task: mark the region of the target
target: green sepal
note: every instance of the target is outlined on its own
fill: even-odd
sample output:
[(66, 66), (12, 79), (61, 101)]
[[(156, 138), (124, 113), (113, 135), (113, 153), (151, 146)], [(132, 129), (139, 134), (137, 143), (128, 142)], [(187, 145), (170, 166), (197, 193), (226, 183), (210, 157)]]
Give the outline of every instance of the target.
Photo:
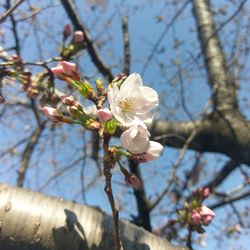
[(104, 122), (103, 127), (104, 125), (104, 131), (109, 134), (112, 135), (116, 132), (117, 126), (121, 125), (120, 124), (116, 119), (114, 119)]
[(94, 91), (93, 86), (92, 88), (91, 84), (86, 81), (78, 80), (80, 81), (74, 81), (74, 85), (80, 92), (85, 98), (87, 98), (92, 95), (92, 94)]

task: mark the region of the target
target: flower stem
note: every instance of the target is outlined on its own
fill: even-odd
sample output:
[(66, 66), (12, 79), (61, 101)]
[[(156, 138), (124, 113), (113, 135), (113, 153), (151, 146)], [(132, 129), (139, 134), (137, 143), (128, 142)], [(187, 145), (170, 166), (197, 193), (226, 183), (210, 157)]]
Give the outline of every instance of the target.
[(103, 141), (104, 158), (103, 159), (103, 173), (105, 177), (105, 187), (104, 189), (108, 197), (110, 205), (112, 210), (113, 220), (113, 234), (115, 246), (115, 250), (123, 250), (122, 245), (120, 237), (119, 226), (119, 212), (116, 206), (113, 194), (112, 187), (111, 179), (112, 177), (111, 170), (113, 166), (112, 165), (112, 161), (111, 161), (108, 149), (109, 145), (110, 135), (106, 134), (104, 134)]

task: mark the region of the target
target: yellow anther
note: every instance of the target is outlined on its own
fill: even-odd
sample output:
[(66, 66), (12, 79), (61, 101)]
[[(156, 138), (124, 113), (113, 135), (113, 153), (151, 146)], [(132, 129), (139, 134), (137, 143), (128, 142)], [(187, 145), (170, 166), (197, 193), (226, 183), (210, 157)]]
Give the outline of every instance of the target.
[(131, 97), (129, 98), (125, 98), (119, 101), (119, 105), (121, 109), (125, 112), (128, 112), (133, 110), (134, 108), (133, 98)]

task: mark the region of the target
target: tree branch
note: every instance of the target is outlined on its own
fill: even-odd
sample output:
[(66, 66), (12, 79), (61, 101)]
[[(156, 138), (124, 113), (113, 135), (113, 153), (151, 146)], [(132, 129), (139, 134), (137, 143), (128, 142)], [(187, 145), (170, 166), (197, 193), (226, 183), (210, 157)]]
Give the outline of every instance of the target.
[(124, 49), (124, 70), (123, 70), (126, 75), (129, 75), (130, 69), (131, 56), (130, 53), (130, 43), (129, 39), (128, 22), (128, 16), (124, 16), (122, 22), (123, 33)]
[[(20, 55), (20, 47), (18, 33), (17, 28), (17, 24), (13, 15), (12, 16), (12, 11), (10, 14), (11, 24), (12, 22), (12, 27), (15, 43), (15, 48), (17, 55), (21, 56)], [(6, 0), (6, 5), (8, 9), (11, 9), (10, 2), (10, 0)]]
[[(0, 250), (16, 250), (21, 249), (46, 250), (75, 250), (84, 249), (88, 250), (93, 249), (98, 250), (109, 249), (113, 249), (114, 244), (112, 234), (112, 217), (106, 214), (99, 209), (83, 206), (67, 201), (42, 195), (42, 194), (19, 188), (14, 188), (0, 183), (0, 191), (1, 195), (0, 206), (1, 237), (0, 238)], [(142, 250), (148, 249), (169, 250), (180, 250), (185, 248), (173, 246), (164, 239), (162, 239), (126, 221), (120, 221), (122, 240), (124, 243), (124, 250), (129, 250), (133, 249)]]
[(17, 172), (18, 172), (17, 186), (19, 187), (23, 187), (25, 177), (33, 151), (41, 135), (44, 128), (45, 122), (43, 123), (35, 129), (30, 138), (22, 154), (22, 159), (21, 164)]
[(138, 214), (135, 218), (134, 216), (133, 224), (134, 223), (139, 226), (141, 226), (145, 229), (151, 232), (152, 229), (150, 219), (150, 204), (148, 199), (146, 193), (143, 180), (142, 181), (141, 172), (139, 166), (134, 161), (130, 160), (129, 161), (129, 166), (131, 173), (135, 174), (140, 180), (141, 182), (141, 187), (138, 189), (133, 189), (137, 205)]
[(205, 187), (207, 187), (211, 189), (213, 189), (219, 186), (225, 179), (228, 176), (240, 165), (239, 162), (238, 162), (234, 160), (229, 160), (220, 171), (221, 172), (217, 173), (213, 180), (206, 184)]
[(224, 198), (223, 199), (223, 200), (219, 202), (208, 206), (210, 209), (214, 209), (224, 206), (224, 205), (232, 203), (248, 197), (250, 196), (250, 191), (248, 191), (244, 193), (236, 196), (228, 196)]
[(250, 127), (250, 122), (248, 121), (238, 113), (229, 114), (225, 116), (215, 112), (211, 114), (202, 120), (197, 120), (189, 122), (174, 122), (161, 120), (155, 121), (149, 129), (153, 138), (164, 145), (178, 148), (182, 148), (184, 146), (185, 142), (195, 129), (197, 128), (196, 135), (189, 145), (189, 149), (193, 149), (199, 152), (215, 152), (224, 154), (237, 161), (250, 165), (250, 133), (249, 135)]
[(72, 1), (66, 0), (61, 0), (61, 2), (65, 10), (75, 29), (76, 30), (81, 30), (84, 34), (87, 49), (92, 61), (96, 67), (110, 83), (114, 78), (111, 71), (110, 70), (104, 63), (100, 57), (95, 47), (92, 39), (90, 35), (87, 31), (87, 30), (81, 22), (81, 21), (74, 8)]
[(211, 12), (209, 0), (192, 0), (193, 6), (194, 15), (196, 19), (197, 29), (199, 35), (199, 39), (202, 49), (206, 65), (209, 81), (212, 91), (214, 104), (214, 108), (221, 111), (228, 110), (237, 109), (238, 105), (235, 85), (231, 76), (222, 47), (219, 40), (218, 34), (217, 34), (212, 12)]
[(9, 7), (9, 8), (5, 13), (0, 16), (0, 24), (6, 21), (7, 17), (11, 15), (15, 10), (18, 6), (24, 2), (24, 0), (19, 0), (19, 1), (15, 3), (12, 7)]

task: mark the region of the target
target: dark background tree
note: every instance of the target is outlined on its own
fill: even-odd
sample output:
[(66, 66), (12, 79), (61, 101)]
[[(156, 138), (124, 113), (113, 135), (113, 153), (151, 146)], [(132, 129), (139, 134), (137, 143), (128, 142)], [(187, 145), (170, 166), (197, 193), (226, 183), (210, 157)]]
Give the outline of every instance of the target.
[[(1, 129), (0, 133), (2, 144), (0, 149), (1, 165), (1, 182), (28, 188), (90, 205), (99, 206), (109, 211), (105, 195), (102, 190), (104, 186), (101, 161), (102, 155), (98, 136), (75, 126), (54, 126), (39, 110), (46, 104), (53, 106), (61, 105), (58, 98), (62, 93), (78, 95), (73, 90), (53, 77), (50, 68), (62, 60), (70, 60), (77, 62), (82, 75), (91, 82), (100, 76), (108, 83), (118, 74), (123, 72), (127, 75), (135, 71), (142, 74), (144, 81), (158, 90), (161, 103), (155, 121), (150, 128), (152, 137), (166, 146), (163, 156), (157, 161), (139, 166), (133, 160), (128, 163), (130, 171), (138, 176), (142, 182), (141, 188), (132, 192), (130, 187), (126, 186), (119, 171), (113, 170), (114, 191), (121, 211), (121, 216), (144, 228), (181, 245), (198, 246), (203, 244), (203, 236), (169, 225), (168, 219), (175, 218), (177, 209), (181, 208), (197, 187), (209, 187), (213, 193), (206, 201), (208, 206), (216, 211), (216, 220), (208, 228), (207, 236), (215, 241), (210, 248), (219, 244), (226, 250), (234, 239), (249, 233), (249, 172), (250, 158), (249, 67), (249, 6), (246, 0), (240, 1), (211, 1), (203, 0), (181, 1), (145, 1), (131, 4), (126, 1), (119, 1), (115, 4), (110, 1), (63, 1), (59, 2), (13, 1), (7, 0), (1, 6), (0, 22), (1, 26), (0, 69), (1, 105), (0, 109)], [(63, 28), (66, 23), (71, 24), (74, 30), (81, 30), (84, 34), (84, 43), (71, 50), (63, 39)], [(215, 232), (223, 236), (216, 242)], [(241, 227), (241, 235), (237, 234), (236, 225)], [(86, 107), (90, 104), (81, 100)]]

